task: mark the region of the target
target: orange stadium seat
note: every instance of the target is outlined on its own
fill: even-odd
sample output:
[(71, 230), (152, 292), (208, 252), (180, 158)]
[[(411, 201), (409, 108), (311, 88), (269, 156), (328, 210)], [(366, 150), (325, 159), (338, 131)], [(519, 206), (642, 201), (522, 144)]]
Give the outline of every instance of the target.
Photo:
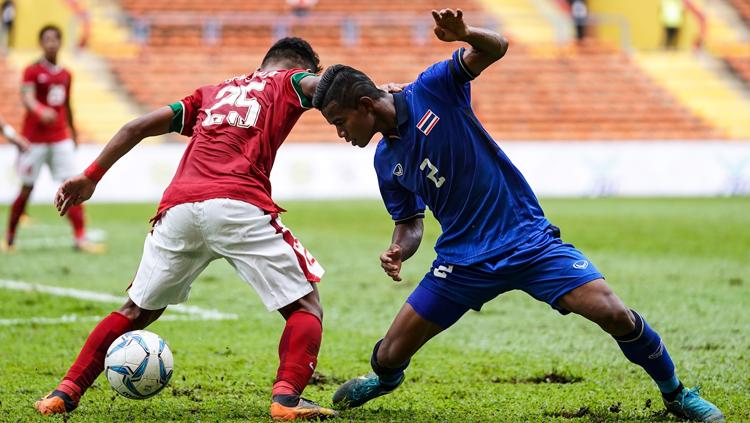
[(23, 115), (23, 108), (20, 97), (20, 89), (19, 89), (21, 78), (20, 71), (10, 66), (4, 58), (0, 58), (0, 97), (3, 99), (0, 103), (0, 116), (20, 132)]
[(740, 17), (750, 26), (750, 0), (729, 0), (729, 2), (737, 11)]
[(750, 87), (750, 55), (746, 55), (744, 56), (733, 56), (725, 57), (724, 60), (732, 71)]

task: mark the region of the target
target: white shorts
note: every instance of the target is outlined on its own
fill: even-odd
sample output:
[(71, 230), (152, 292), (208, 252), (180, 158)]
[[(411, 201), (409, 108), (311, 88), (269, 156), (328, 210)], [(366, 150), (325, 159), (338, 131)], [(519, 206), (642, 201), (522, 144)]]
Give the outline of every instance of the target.
[(269, 311), (280, 309), (313, 291), (312, 282), (319, 282), (324, 270), (282, 223), (276, 215), (265, 214), (262, 210), (246, 202), (228, 199), (213, 199), (201, 202), (182, 204), (169, 209), (155, 225), (145, 241), (142, 259), (134, 280), (128, 290), (130, 298), (139, 307), (150, 310), (161, 309), (170, 304), (177, 304), (187, 300), (192, 283), (210, 262), (218, 258), (224, 258), (233, 266), (241, 278), (254, 288)]
[(76, 174), (75, 163), (75, 144), (70, 138), (63, 141), (50, 143), (32, 143), (27, 151), (19, 155), (17, 166), (19, 178), (24, 186), (30, 186), (35, 183), (44, 164), (49, 166), (53, 179), (57, 181), (62, 181)]

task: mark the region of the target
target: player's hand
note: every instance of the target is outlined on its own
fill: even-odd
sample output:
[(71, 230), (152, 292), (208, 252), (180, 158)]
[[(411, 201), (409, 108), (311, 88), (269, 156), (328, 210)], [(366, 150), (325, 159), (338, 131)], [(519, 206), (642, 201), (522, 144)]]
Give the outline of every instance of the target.
[(24, 153), (28, 151), (30, 147), (30, 143), (25, 137), (18, 135), (13, 142), (18, 149), (20, 153)]
[(66, 180), (59, 188), (55, 197), (55, 205), (61, 216), (66, 214), (70, 207), (80, 204), (89, 199), (93, 194), (97, 184), (91, 179), (82, 174), (80, 174)]
[(377, 88), (383, 91), (385, 91), (389, 93), (397, 93), (402, 91), (404, 87), (405, 87), (409, 84), (407, 83), (396, 83), (390, 82), (392, 83), (388, 83), (377, 86)]
[(45, 125), (49, 125), (55, 122), (57, 118), (57, 112), (53, 109), (49, 107), (43, 107), (40, 112), (39, 117), (41, 122)]
[(435, 22), (434, 32), (438, 39), (445, 42), (450, 42), (463, 40), (468, 35), (468, 27), (463, 20), (463, 13), (461, 9), (454, 10), (452, 9), (443, 9), (439, 11), (432, 10), (432, 15)]
[(381, 266), (387, 275), (397, 282), (402, 280), (399, 274), (402, 263), (402, 253), (401, 248), (398, 244), (393, 244), (380, 255)]

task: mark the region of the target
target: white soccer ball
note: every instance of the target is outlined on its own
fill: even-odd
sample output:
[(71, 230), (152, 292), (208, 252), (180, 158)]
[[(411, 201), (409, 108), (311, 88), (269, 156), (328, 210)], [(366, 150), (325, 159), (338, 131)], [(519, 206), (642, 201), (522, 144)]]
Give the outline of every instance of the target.
[(166, 386), (173, 373), (173, 356), (167, 344), (157, 335), (151, 332), (142, 330), (136, 330), (124, 334), (115, 340), (108, 349), (104, 362), (106, 376), (113, 389), (123, 396), (133, 399), (143, 399), (148, 398), (156, 394)]

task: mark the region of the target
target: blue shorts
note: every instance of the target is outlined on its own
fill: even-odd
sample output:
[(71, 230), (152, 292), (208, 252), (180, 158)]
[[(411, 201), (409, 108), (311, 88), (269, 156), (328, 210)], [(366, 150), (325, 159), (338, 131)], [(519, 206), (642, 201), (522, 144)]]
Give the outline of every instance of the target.
[(563, 314), (570, 313), (557, 305), (559, 298), (576, 288), (603, 276), (585, 256), (571, 244), (563, 243), (551, 229), (533, 236), (527, 242), (510, 252), (466, 266), (451, 265), (438, 258), (434, 261), (433, 266), (407, 300), (420, 316), (445, 328), (453, 324), (469, 309), (480, 310), (483, 304), (505, 292), (517, 289), (524, 291), (536, 299), (546, 303)]

